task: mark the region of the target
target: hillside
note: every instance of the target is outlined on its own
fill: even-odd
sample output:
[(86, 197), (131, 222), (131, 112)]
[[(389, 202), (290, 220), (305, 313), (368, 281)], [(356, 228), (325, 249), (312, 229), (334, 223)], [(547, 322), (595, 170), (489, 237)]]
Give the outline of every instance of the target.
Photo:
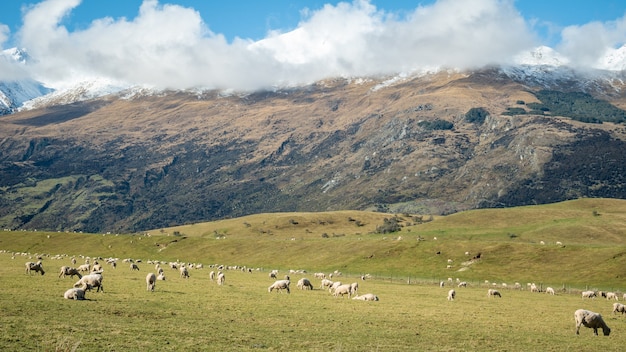
[[(0, 117), (0, 181), (0, 224), (3, 228), (98, 232), (131, 232), (269, 212), (317, 212), (349, 209), (421, 214), (451, 214), (462, 210), (549, 203), (582, 197), (626, 198), (624, 127), (604, 119), (600, 112), (586, 123), (533, 108), (543, 103), (536, 94), (543, 90), (584, 93), (616, 108), (626, 107), (620, 81), (602, 79), (583, 85), (578, 77), (539, 85), (494, 68), (468, 73), (446, 72), (402, 79), (330, 79), (304, 87), (239, 95), (209, 91), (138, 94), (128, 92), (88, 101), (45, 107)], [(487, 113), (468, 120), (467, 112), (478, 107)], [(511, 108), (523, 109), (525, 114), (510, 114)]]

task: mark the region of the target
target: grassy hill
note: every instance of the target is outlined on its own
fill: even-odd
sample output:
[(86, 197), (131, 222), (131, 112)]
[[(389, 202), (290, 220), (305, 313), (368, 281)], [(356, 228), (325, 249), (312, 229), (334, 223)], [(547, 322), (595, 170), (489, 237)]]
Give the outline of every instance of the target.
[[(500, 209), (473, 210), (450, 215), (431, 218), (405, 214), (396, 216), (402, 225), (401, 231), (389, 234), (376, 234), (376, 228), (395, 215), (371, 212), (349, 211), (318, 213), (290, 213), (260, 214), (244, 217), (155, 230), (140, 234), (93, 234), (10, 231), (0, 232), (0, 249), (23, 252), (164, 260), (227, 264), (269, 269), (299, 269), (329, 272), (336, 270), (353, 274), (369, 274), (386, 278), (440, 280), (450, 277), (477, 282), (534, 282), (560, 286), (584, 287), (591, 285), (609, 288), (621, 287), (626, 273), (626, 201), (610, 199), (580, 199), (553, 204)], [(481, 260), (470, 260), (479, 253)]]

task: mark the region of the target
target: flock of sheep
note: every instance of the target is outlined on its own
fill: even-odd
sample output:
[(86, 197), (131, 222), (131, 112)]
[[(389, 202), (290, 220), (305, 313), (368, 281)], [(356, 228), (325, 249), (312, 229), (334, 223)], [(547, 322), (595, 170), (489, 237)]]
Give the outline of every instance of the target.
[[(75, 276), (79, 278), (72, 287), (66, 290), (63, 297), (70, 300), (84, 300), (86, 292), (94, 288), (98, 291), (104, 292), (103, 284), (103, 266), (96, 260), (90, 265), (90, 258), (86, 258), (85, 263), (76, 267), (66, 266), (60, 266), (59, 277)], [(358, 295), (359, 282), (345, 283), (337, 280), (332, 282), (333, 277), (341, 276), (340, 272), (336, 271), (328, 275), (321, 273), (315, 273), (314, 277), (321, 280), (319, 289), (327, 290), (335, 297), (346, 296), (355, 300), (372, 301), (379, 301), (379, 296), (369, 293)], [(595, 335), (598, 335), (598, 329), (602, 329), (604, 335), (608, 336), (611, 330), (604, 321), (601, 314), (579, 308), (574, 314), (577, 335), (581, 326), (593, 329)], [(285, 275), (283, 279), (277, 279), (278, 270), (272, 270), (269, 274), (270, 279), (276, 279), (266, 290), (270, 293), (274, 291), (290, 293), (290, 275)], [(150, 264), (154, 264), (156, 273), (150, 272), (145, 277), (147, 290), (154, 292), (157, 280), (165, 280), (165, 274), (160, 262), (149, 261)], [(217, 271), (211, 271), (209, 276), (211, 281), (215, 281), (219, 286), (223, 286), (225, 282), (224, 269), (240, 269), (250, 271), (251, 269), (236, 267), (225, 267), (221, 265), (212, 265)], [(189, 268), (199, 269), (203, 268), (202, 264), (172, 262), (168, 263), (162, 262), (179, 271), (180, 278), (189, 278)], [(581, 294), (583, 299), (592, 299), (598, 297), (604, 297), (608, 300), (618, 300), (618, 295), (614, 292), (592, 291), (583, 291)], [(37, 262), (28, 261), (25, 265), (27, 274), (39, 273), (45, 275), (41, 256)], [(297, 283), (297, 288), (301, 290), (313, 290), (314, 286), (308, 278), (301, 278)], [(613, 313), (619, 313), (626, 314), (626, 305), (616, 302), (613, 306)], [(501, 291), (490, 287), (487, 291), (487, 298), (497, 297), (502, 298)], [(128, 262), (131, 271), (139, 271), (138, 263), (130, 259), (124, 259), (123, 262)], [(447, 294), (447, 300), (454, 301), (457, 296), (457, 290), (450, 289)], [(117, 266), (117, 259), (109, 258), (104, 261), (115, 269)], [(528, 283), (530, 292), (540, 292), (539, 288), (533, 283)], [(466, 287), (468, 282), (457, 280), (457, 288)], [(548, 294), (554, 295), (555, 291), (550, 286), (544, 291)], [(72, 256), (71, 261), (74, 266), (76, 263), (76, 258)], [(366, 280), (370, 275), (361, 276), (361, 280)], [(292, 271), (289, 273), (307, 273), (304, 271)], [(440, 281), (440, 287), (444, 287), (446, 282)], [(522, 288), (517, 282), (515, 288)], [(626, 301), (626, 293), (622, 296)], [(451, 277), (447, 281), (452, 282)]]

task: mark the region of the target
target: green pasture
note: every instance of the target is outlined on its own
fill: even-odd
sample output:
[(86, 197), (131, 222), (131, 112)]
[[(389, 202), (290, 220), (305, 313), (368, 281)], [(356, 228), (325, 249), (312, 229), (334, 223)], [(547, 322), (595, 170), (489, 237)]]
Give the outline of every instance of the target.
[[(0, 350), (5, 351), (335, 351), (509, 351), (586, 349), (621, 351), (626, 335), (626, 316), (612, 314), (612, 302), (605, 299), (583, 300), (579, 291), (589, 289), (619, 292), (620, 300), (626, 288), (626, 201), (606, 199), (583, 199), (555, 204), (507, 209), (474, 210), (442, 217), (355, 212), (260, 214), (242, 218), (153, 230), (135, 234), (92, 234), (33, 231), (0, 231)], [(88, 257), (118, 258), (117, 269), (105, 264), (103, 292), (87, 292), (87, 301), (67, 301), (62, 294), (78, 280), (58, 277), (60, 266), (69, 265), (73, 255), (80, 265)], [(361, 293), (374, 293), (381, 298), (377, 303), (332, 297), (327, 291), (317, 289), (321, 280), (313, 278), (313, 272), (342, 272), (341, 282), (359, 282)], [(155, 292), (146, 292), (145, 275), (156, 270), (148, 260), (202, 263), (205, 269), (191, 270), (189, 279), (181, 279), (176, 271), (164, 265), (167, 281), (158, 281)], [(591, 329), (583, 329), (580, 336), (575, 336), (573, 312), (580, 307), (601, 313), (612, 330), (611, 337), (593, 336)], [(281, 277), (292, 270), (306, 270), (307, 274), (291, 274), (292, 294), (267, 293), (269, 270), (278, 269)], [(251, 267), (252, 271), (226, 270), (226, 284), (220, 287), (208, 278), (214, 264)], [(375, 230), (388, 217), (397, 217), (402, 224), (401, 232), (381, 234)], [(46, 274), (26, 275), (24, 264), (41, 256)], [(557, 296), (528, 292), (528, 283), (556, 288)], [(312, 291), (297, 291), (296, 281), (305, 275), (317, 288)], [(124, 258), (141, 259), (140, 271), (131, 271)], [(502, 298), (488, 298), (485, 292), (495, 284), (502, 293)], [(456, 301), (446, 301), (447, 291), (453, 286), (457, 291)], [(456, 279), (470, 283), (468, 288), (456, 288)], [(372, 279), (360, 280), (363, 274), (370, 274)], [(519, 281), (522, 290), (510, 288)], [(480, 252), (481, 259), (472, 260)]]

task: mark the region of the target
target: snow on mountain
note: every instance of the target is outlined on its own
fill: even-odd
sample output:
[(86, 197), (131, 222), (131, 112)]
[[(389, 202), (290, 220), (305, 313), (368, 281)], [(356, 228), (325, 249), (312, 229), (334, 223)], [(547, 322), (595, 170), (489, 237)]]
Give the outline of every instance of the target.
[[(609, 49), (593, 68), (585, 70), (570, 68), (571, 60), (550, 47), (542, 46), (523, 52), (514, 57), (511, 64), (500, 66), (500, 71), (512, 79), (525, 84), (547, 88), (558, 88), (565, 84), (572, 89), (579, 89), (584, 91), (599, 90), (608, 87), (618, 92), (624, 87), (626, 80), (626, 45), (616, 49)], [(68, 82), (55, 82), (50, 89), (32, 79), (0, 80), (0, 115), (14, 112), (18, 110), (35, 108), (52, 105), (67, 104), (102, 97), (113, 93), (124, 99), (132, 99), (138, 96), (150, 95), (164, 91), (149, 87), (134, 85), (101, 77), (82, 77)], [(26, 67), (31, 59), (26, 51), (12, 48), (0, 52), (0, 60), (9, 60), (14, 64)], [(383, 89), (387, 86), (411, 78), (412, 76), (433, 73), (444, 68), (426, 70), (422, 72), (402, 73), (377, 85), (375, 89)]]

